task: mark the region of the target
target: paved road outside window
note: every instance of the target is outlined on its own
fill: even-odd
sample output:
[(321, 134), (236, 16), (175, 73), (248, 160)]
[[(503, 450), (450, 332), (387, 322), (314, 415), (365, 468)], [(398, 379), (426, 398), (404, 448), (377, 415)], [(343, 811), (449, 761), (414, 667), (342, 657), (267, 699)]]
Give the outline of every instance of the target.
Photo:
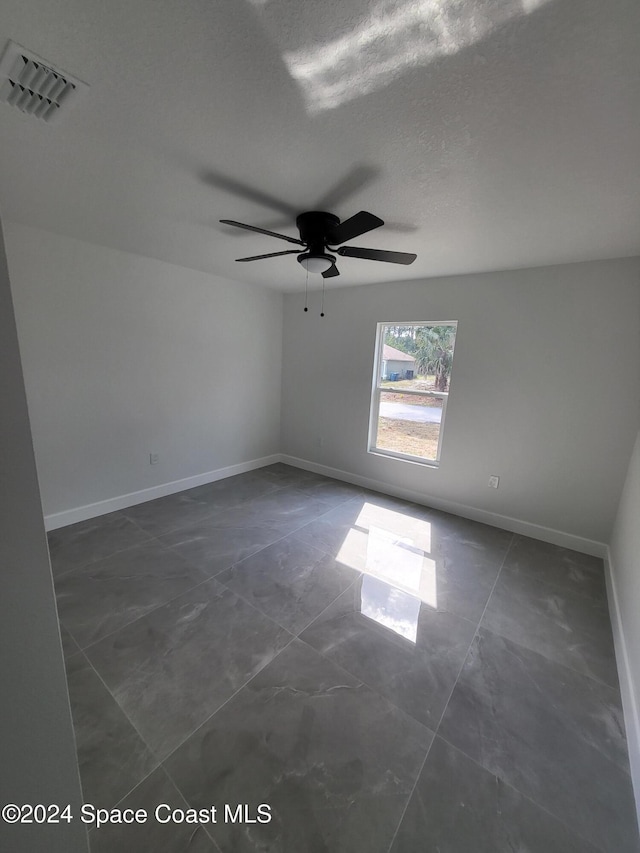
[(440, 423), (442, 414), (442, 409), (438, 407), (416, 405), (394, 402), (389, 402), (381, 401), (379, 408), (379, 416), (394, 419), (425, 423)]

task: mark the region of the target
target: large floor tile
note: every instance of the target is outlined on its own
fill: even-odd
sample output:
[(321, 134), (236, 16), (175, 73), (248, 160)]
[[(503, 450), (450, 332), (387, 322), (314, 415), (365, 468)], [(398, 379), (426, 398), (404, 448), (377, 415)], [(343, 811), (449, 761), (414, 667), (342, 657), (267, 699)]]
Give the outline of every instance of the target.
[(145, 740), (158, 756), (167, 755), (277, 654), (291, 639), (291, 635), (230, 591), (213, 581), (208, 581), (91, 647), (87, 651), (90, 660)]
[(171, 810), (186, 810), (188, 806), (162, 768), (158, 768), (143, 781), (117, 805), (120, 810), (131, 809), (135, 811), (142, 808), (148, 816), (145, 822), (124, 824), (110, 823), (98, 828), (92, 827), (89, 836), (91, 853), (121, 853), (128, 850), (134, 853), (218, 853), (218, 849), (207, 834), (206, 825), (172, 821), (165, 822), (169, 810), (163, 807), (159, 813), (160, 820), (156, 820), (156, 810), (159, 805), (169, 806)]
[(346, 502), (300, 529), (297, 534), (306, 541), (328, 552), (343, 564), (380, 578), (411, 594), (416, 595), (438, 610), (451, 612), (477, 623), (481, 616), (513, 535), (485, 525), (459, 519), (458, 526), (449, 515), (381, 496), (365, 495)]
[(287, 486), (257, 498), (246, 504), (218, 511), (215, 516), (214, 522), (217, 527), (266, 527), (279, 529), (283, 535), (293, 532), (310, 521), (326, 513), (330, 508), (327, 503), (293, 487)]
[(564, 548), (548, 543), (518, 535), (514, 539), (505, 563), (505, 569), (549, 583), (566, 592), (588, 595), (600, 601), (606, 601), (606, 592), (604, 568), (602, 559)]
[(193, 565), (202, 569), (208, 576), (212, 576), (227, 568), (271, 544), (282, 537), (282, 531), (278, 527), (261, 526), (217, 527), (213, 517), (194, 525), (187, 526), (157, 538), (162, 544), (173, 549)]
[(67, 676), (84, 801), (103, 808), (111, 808), (157, 765), (157, 761), (84, 656), (78, 653), (67, 662)]
[(538, 581), (533, 574), (503, 569), (487, 607), (482, 624), (490, 630), (557, 661), (618, 688), (618, 680), (612, 634), (607, 601), (570, 592), (550, 584)]
[(257, 553), (217, 576), (218, 580), (245, 598), (292, 633), (297, 634), (305, 627), (359, 577), (359, 573), (338, 563), (331, 557), (299, 539), (293, 534)]
[(297, 853), (329, 851), (340, 853), (386, 853), (432, 739), (432, 733), (300, 641), (296, 640), (164, 762), (168, 773), (192, 806), (203, 807), (213, 802), (270, 804), (274, 818), (269, 824), (244, 827), (217, 824), (213, 829), (213, 837), (223, 851)]
[(63, 653), (66, 660), (80, 651), (79, 647), (67, 629), (60, 623), (60, 630)]
[(371, 576), (364, 575), (317, 618), (300, 636), (303, 640), (376, 690), (416, 719), (433, 729), (437, 726), (475, 633), (475, 625), (452, 614), (435, 610), (417, 598), (409, 595)]
[(115, 512), (48, 532), (48, 541), (53, 574), (57, 576), (76, 568), (86, 565), (143, 542), (150, 536), (120, 512)]
[(160, 535), (190, 524), (194, 524), (211, 515), (214, 509), (206, 500), (191, 495), (189, 491), (169, 495), (124, 509), (123, 514), (150, 535)]
[(426, 851), (441, 853), (577, 853), (598, 853), (597, 848), (572, 833), (566, 826), (511, 787), (436, 736), (390, 853), (416, 853)]
[(283, 487), (285, 484), (264, 476), (259, 469), (192, 488), (183, 494), (189, 498), (205, 504), (212, 509), (224, 509), (245, 504), (257, 498)]
[(499, 571), (509, 550), (513, 536), (510, 532), (466, 519), (459, 518), (446, 514), (442, 514), (432, 520), (432, 542), (431, 559), (435, 562), (438, 587), (438, 606), (476, 622), (479, 620)]
[(150, 541), (63, 576), (55, 583), (59, 617), (79, 645), (83, 648), (127, 624), (205, 580), (207, 576), (204, 572), (188, 564), (182, 557), (154, 541)]
[(306, 481), (309, 484), (322, 482), (328, 479), (321, 475), (299, 468), (282, 463), (277, 463), (258, 469), (257, 473), (264, 478), (281, 486), (298, 486)]
[(349, 483), (338, 480), (318, 477), (317, 481), (308, 478), (299, 482), (296, 486), (297, 489), (307, 494), (311, 497), (316, 498), (331, 506), (336, 506), (341, 504), (362, 494), (362, 489)]
[(568, 825), (575, 832), (609, 853), (638, 853), (638, 839), (619, 693), (611, 688), (481, 628), (451, 698), (438, 732), (445, 739)]

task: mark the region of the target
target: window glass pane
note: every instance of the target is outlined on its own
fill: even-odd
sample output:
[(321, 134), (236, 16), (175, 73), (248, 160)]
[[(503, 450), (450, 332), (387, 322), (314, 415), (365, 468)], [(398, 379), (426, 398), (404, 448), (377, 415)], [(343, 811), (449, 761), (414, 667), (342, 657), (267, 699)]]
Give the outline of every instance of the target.
[(425, 397), (383, 390), (380, 394), (376, 448), (407, 455), (416, 456), (431, 460), (437, 459), (438, 444), (443, 410), (443, 398)]
[(431, 463), (438, 464), (447, 397), (450, 391), (457, 321), (421, 322), (401, 324), (383, 323), (378, 328), (375, 379), (370, 424), (371, 450), (398, 454)]
[(417, 390), (434, 390), (445, 392), (449, 390), (456, 331), (456, 325), (425, 325), (402, 326), (386, 325), (382, 327), (382, 351), (380, 355), (378, 382), (383, 387), (404, 387)]

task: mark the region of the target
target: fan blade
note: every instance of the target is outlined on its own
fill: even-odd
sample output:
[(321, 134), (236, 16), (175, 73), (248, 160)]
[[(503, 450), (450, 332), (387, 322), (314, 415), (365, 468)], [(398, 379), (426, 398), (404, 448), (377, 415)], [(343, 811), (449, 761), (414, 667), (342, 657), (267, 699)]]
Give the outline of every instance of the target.
[(338, 248), (336, 251), (340, 256), (353, 257), (406, 265), (413, 263), (417, 256), (416, 254), (373, 249), (347, 246)]
[(322, 273), (322, 277), (326, 279), (326, 278), (335, 277), (340, 275), (339, 271), (337, 267), (334, 263), (329, 269)]
[(287, 255), (292, 254), (297, 254), (300, 252), (297, 250), (287, 250), (278, 252), (247, 257), (236, 259), (236, 262), (242, 262), (253, 261), (261, 259), (274, 257)]
[(343, 243), (381, 226), (385, 224), (382, 219), (372, 214), (364, 211), (361, 211), (348, 219), (340, 223), (330, 234), (327, 242), (332, 245)]
[(306, 245), (298, 239), (257, 227), (230, 220), (224, 219), (219, 222), (226, 224), (274, 237), (288, 241), (288, 242), (303, 246)]

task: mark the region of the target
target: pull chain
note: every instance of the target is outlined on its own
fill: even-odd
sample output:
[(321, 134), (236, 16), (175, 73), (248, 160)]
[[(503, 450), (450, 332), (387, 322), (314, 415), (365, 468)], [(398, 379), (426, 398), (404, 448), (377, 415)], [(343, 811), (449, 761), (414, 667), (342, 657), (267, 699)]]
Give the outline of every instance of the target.
[(325, 316), (324, 311), (324, 306), (325, 284), (325, 279), (323, 278), (322, 288), (321, 307), (321, 311), (320, 316), (323, 317)]
[(306, 271), (305, 292), (305, 303), (304, 312), (307, 312), (308, 310), (308, 270)]

